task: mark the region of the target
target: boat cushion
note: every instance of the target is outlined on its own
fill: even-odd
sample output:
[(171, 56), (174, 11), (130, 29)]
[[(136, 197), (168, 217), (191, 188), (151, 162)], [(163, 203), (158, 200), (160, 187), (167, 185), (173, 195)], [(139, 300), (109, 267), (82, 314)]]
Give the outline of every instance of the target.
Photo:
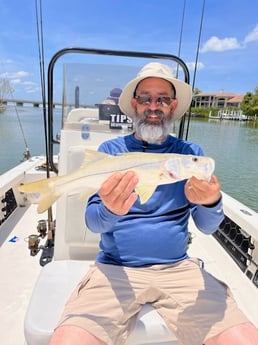
[[(87, 271), (92, 261), (68, 260), (61, 260), (52, 262), (43, 267), (36, 283), (27, 311), (25, 318), (25, 339), (27, 345), (47, 345), (55, 327), (60, 317), (66, 301), (74, 288)], [(135, 329), (128, 339), (126, 345), (143, 345), (147, 344), (158, 345), (174, 345), (178, 344), (174, 335), (167, 327), (163, 320), (153, 308), (150, 304), (146, 304), (138, 315)]]

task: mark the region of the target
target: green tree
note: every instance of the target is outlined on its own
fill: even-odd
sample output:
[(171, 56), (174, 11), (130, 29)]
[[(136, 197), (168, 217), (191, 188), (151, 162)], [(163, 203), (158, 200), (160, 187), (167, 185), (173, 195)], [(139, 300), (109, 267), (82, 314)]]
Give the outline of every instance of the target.
[(247, 92), (244, 97), (240, 107), (244, 114), (251, 116), (258, 115), (258, 86), (257, 86), (254, 93), (250, 92)]
[(200, 93), (202, 93), (202, 91), (200, 89), (196, 88), (194, 88), (193, 94), (196, 95)]

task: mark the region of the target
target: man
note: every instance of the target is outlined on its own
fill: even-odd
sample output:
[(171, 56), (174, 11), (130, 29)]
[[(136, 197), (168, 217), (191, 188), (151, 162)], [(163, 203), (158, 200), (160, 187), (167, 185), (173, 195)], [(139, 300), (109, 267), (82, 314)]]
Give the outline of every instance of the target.
[[(93, 231), (101, 234), (100, 250), (96, 262), (74, 292), (67, 304), (60, 323), (53, 336), (50, 344), (75, 345), (125, 344), (127, 338), (134, 326), (135, 318), (144, 303), (151, 303), (177, 337), (179, 344), (192, 345), (239, 345), (257, 345), (258, 331), (247, 319), (238, 308), (226, 286), (207, 273), (201, 266), (198, 259), (187, 257), (188, 231), (188, 219), (191, 213), (196, 226), (203, 232), (207, 234), (214, 232), (223, 219), (223, 215), (219, 180), (214, 175), (209, 182), (193, 178), (172, 184), (159, 186), (146, 204), (141, 205), (135, 190), (138, 180), (137, 175), (132, 171), (115, 173), (103, 183), (98, 193), (90, 198), (85, 215), (87, 226)], [(200, 147), (169, 135), (174, 121), (180, 118), (190, 105), (192, 95), (190, 86), (174, 78), (169, 67), (158, 63), (150, 63), (143, 67), (138, 76), (126, 85), (120, 97), (119, 104), (122, 111), (134, 119), (135, 133), (103, 143), (98, 150), (115, 155), (122, 152), (137, 151), (204, 155)]]
[(110, 92), (109, 96), (101, 103), (103, 104), (118, 105), (120, 95), (122, 91), (120, 88), (113, 88)]

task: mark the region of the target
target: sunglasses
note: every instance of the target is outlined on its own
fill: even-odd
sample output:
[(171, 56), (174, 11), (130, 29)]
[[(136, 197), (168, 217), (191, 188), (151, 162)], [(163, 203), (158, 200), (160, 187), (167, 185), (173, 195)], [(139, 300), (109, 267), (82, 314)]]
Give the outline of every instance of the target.
[(172, 102), (175, 98), (170, 97), (166, 96), (152, 97), (148, 95), (139, 95), (134, 97), (136, 99), (138, 104), (143, 105), (149, 105), (154, 101), (156, 105), (157, 106), (166, 107), (170, 106)]

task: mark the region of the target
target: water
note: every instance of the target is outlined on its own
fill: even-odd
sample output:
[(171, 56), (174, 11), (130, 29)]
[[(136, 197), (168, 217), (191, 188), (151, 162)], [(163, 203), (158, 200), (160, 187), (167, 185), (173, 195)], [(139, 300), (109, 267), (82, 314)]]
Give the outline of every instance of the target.
[[(0, 175), (16, 165), (23, 160), (23, 153), (25, 152), (27, 144), (32, 156), (39, 155), (45, 155), (45, 139), (44, 129), (43, 110), (42, 108), (26, 107), (19, 107), (9, 106), (4, 113), (0, 113)], [(60, 127), (61, 119), (61, 109), (55, 109), (55, 119), (54, 134), (57, 133)], [(19, 125), (19, 118), (21, 123), (21, 128)], [(22, 132), (22, 131), (24, 132), (24, 137)], [(26, 144), (24, 138), (25, 136)]]
[(219, 178), (222, 188), (222, 190), (248, 206), (258, 212), (258, 180), (257, 176), (258, 170), (258, 124), (233, 121), (224, 121), (208, 120), (210, 121), (193, 120), (190, 125), (188, 140), (198, 143), (203, 149), (206, 155), (214, 158), (216, 163), (215, 175)]
[[(220, 122), (195, 119), (191, 121), (189, 132), (188, 140), (198, 143), (203, 149), (206, 155), (213, 157), (216, 162), (216, 169), (215, 173), (218, 177), (222, 186), (222, 190), (251, 208), (258, 212), (258, 180), (257, 176), (258, 170), (258, 123), (243, 123), (231, 121), (224, 121)], [(16, 112), (14, 107), (8, 107), (5, 113), (0, 113), (0, 174), (15, 166), (22, 160), (24, 152), (26, 148)], [(18, 107), (17, 109), (24, 133), (31, 155), (39, 155), (45, 153), (42, 109), (30, 107)], [(55, 109), (54, 134), (59, 132), (61, 119), (61, 109)]]

